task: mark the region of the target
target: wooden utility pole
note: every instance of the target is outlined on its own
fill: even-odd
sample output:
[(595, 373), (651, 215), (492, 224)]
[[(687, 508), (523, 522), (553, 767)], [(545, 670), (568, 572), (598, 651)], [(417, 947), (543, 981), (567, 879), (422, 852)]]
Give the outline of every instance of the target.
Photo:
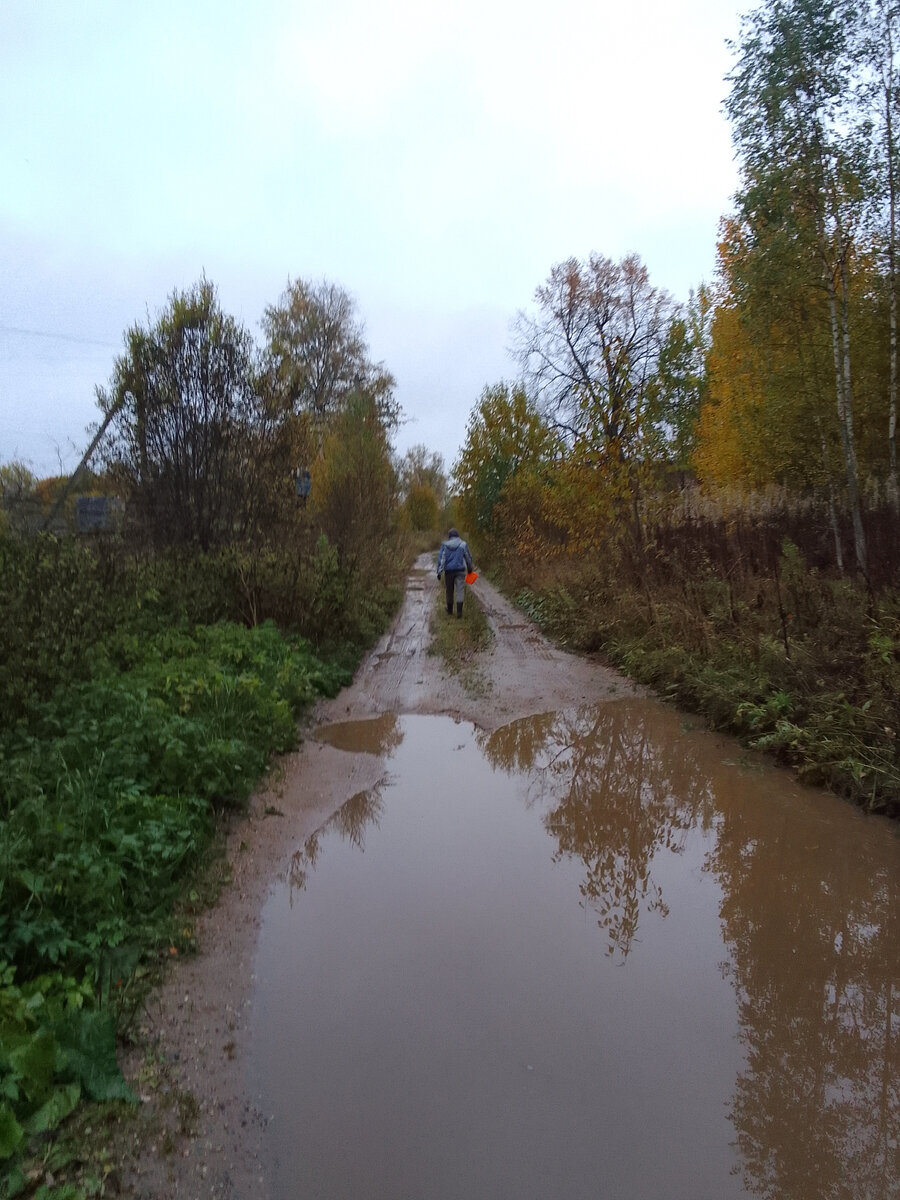
[(42, 532), (47, 530), (71, 492), (79, 476), (89, 461), (110, 423), (121, 407), (128, 393), (124, 393), (120, 399), (115, 402), (104, 418), (88, 448), (75, 470), (68, 479), (56, 499), (41, 528)]

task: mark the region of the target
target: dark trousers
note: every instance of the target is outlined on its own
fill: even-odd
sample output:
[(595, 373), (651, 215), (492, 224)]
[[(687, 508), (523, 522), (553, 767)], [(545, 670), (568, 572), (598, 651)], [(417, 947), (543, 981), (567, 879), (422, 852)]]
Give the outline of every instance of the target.
[(464, 576), (464, 571), (445, 571), (444, 575), (446, 599), (446, 610), (448, 614), (453, 612), (454, 591), (457, 577)]

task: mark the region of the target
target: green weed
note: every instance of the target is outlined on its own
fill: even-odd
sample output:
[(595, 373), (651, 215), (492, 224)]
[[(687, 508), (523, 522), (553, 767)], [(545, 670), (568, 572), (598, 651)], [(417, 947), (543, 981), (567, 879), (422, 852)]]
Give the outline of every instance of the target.
[(185, 882), (211, 843), (216, 809), (243, 805), (272, 755), (295, 744), (297, 714), (319, 694), (335, 694), (348, 672), (320, 662), (301, 639), (285, 639), (270, 622), (251, 629), (229, 624), (163, 631), (142, 641), (129, 635), (110, 637), (88, 653), (89, 678), (58, 688), (51, 698), (32, 706), (31, 721), (0, 733), (0, 961), (0, 1094), (0, 1157), (12, 1179), (21, 1154), (35, 1137), (53, 1130), (85, 1096), (96, 1101), (129, 1096), (115, 1066), (115, 1029), (133, 1005), (129, 994), (147, 958), (180, 946), (171, 919)]
[(683, 707), (703, 714), (711, 726), (738, 734), (747, 744), (769, 751), (811, 783), (826, 786), (871, 810), (900, 813), (900, 597), (887, 587), (875, 598), (848, 580), (828, 578), (807, 566), (794, 544), (785, 541), (776, 559), (754, 563), (738, 560), (724, 566), (704, 556), (690, 558), (673, 552), (649, 559), (644, 583), (620, 576), (604, 561), (560, 563), (517, 590), (515, 576), (508, 579), (518, 604), (557, 642), (583, 652), (596, 652)]

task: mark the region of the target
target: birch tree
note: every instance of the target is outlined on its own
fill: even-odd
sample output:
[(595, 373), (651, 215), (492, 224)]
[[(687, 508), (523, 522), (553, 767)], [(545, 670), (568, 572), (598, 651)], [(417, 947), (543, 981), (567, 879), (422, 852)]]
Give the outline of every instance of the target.
[(733, 124), (733, 137), (742, 161), (742, 185), (738, 198), (742, 219), (764, 241), (766, 229), (776, 223), (806, 246), (818, 265), (819, 283), (827, 301), (834, 373), (834, 396), (857, 567), (867, 577), (867, 549), (861, 509), (854, 414), (850, 296), (851, 273), (865, 211), (869, 156), (869, 131), (848, 81), (855, 77), (860, 9), (850, 0), (771, 0), (745, 17), (726, 107)]
[(895, 507), (900, 501), (896, 442), (897, 426), (898, 369), (897, 231), (898, 171), (897, 125), (900, 84), (896, 60), (900, 38), (900, 5), (894, 0), (874, 0), (868, 9), (863, 48), (865, 62), (869, 70), (869, 93), (876, 113), (877, 177), (876, 194), (884, 206), (883, 220), (889, 314), (889, 351), (890, 367), (887, 435), (888, 457), (888, 490)]

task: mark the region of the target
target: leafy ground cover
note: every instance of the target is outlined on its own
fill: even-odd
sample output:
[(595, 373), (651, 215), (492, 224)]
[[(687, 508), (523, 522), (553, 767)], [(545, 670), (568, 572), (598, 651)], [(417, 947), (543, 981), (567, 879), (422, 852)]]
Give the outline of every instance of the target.
[(520, 605), (554, 640), (575, 650), (595, 652), (680, 705), (704, 715), (712, 727), (737, 734), (746, 744), (769, 751), (810, 783), (828, 787), (870, 810), (900, 815), (900, 596), (888, 587), (873, 596), (851, 581), (827, 576), (809, 567), (788, 541), (770, 570), (728, 574), (712, 562), (674, 558), (654, 563), (642, 585), (615, 574), (604, 561), (557, 563), (550, 571), (534, 572), (527, 582), (508, 576), (505, 584)]
[[(145, 638), (125, 631), (111, 635), (87, 651), (86, 677), (59, 687), (49, 699), (31, 704), (28, 721), (10, 724), (0, 737), (0, 1197), (31, 1194), (35, 1162), (52, 1154), (52, 1132), (82, 1099), (128, 1103), (131, 1096), (116, 1067), (115, 1034), (141, 964), (191, 943), (191, 929), (175, 925), (175, 901), (211, 842), (215, 811), (244, 803), (273, 753), (287, 750), (296, 740), (296, 715), (319, 694), (334, 694), (350, 675), (317, 659), (303, 639), (283, 637), (271, 622), (252, 628), (223, 624), (163, 630)], [(74, 1196), (90, 1193), (72, 1184), (51, 1194)]]

